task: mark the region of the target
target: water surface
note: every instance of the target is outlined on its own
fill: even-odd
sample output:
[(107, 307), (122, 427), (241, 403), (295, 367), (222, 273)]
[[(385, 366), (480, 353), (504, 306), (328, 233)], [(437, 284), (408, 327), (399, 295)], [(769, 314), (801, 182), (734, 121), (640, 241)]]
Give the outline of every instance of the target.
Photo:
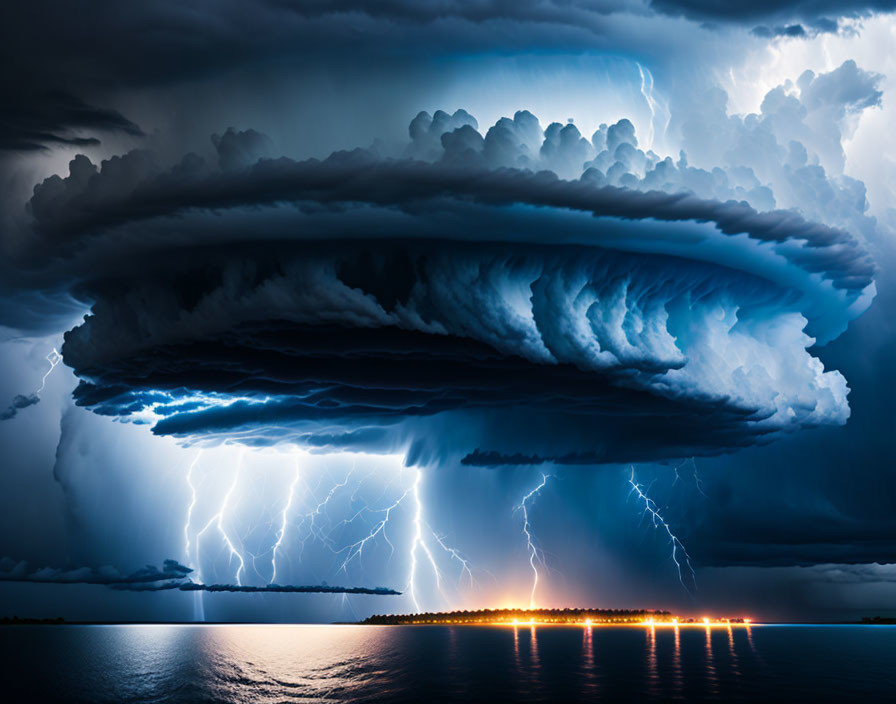
[(896, 701), (896, 626), (772, 626), (693, 628), (592, 627), (380, 626), (163, 625), (71, 626), (9, 626), (1, 628), (2, 665), (4, 701), (127, 702), (302, 702), (325, 701), (380, 702), (495, 701), (739, 701), (755, 699), (801, 701), (832, 700)]

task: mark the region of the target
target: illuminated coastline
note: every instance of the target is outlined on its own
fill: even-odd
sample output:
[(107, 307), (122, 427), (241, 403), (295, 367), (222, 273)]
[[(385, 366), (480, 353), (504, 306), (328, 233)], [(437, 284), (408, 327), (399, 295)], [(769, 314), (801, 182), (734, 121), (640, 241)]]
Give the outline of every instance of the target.
[(486, 609), (471, 611), (434, 612), (410, 614), (373, 615), (360, 623), (370, 625), (494, 625), (517, 626), (554, 625), (587, 626), (636, 626), (663, 627), (696, 626), (701, 627), (724, 626), (750, 626), (752, 619), (742, 617), (730, 618), (685, 618), (667, 611), (565, 608), (561, 609)]

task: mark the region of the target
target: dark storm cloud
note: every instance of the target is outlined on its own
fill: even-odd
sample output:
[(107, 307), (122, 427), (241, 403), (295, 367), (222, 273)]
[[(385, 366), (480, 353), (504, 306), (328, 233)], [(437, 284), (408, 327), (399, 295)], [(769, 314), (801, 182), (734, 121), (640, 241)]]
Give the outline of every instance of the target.
[(806, 221), (796, 213), (785, 211), (759, 213), (745, 203), (704, 201), (686, 193), (641, 192), (628, 189), (593, 185), (587, 172), (580, 181), (564, 181), (551, 172), (532, 172), (514, 169), (485, 170), (476, 164), (430, 163), (407, 160), (383, 161), (363, 150), (336, 153), (321, 162), (315, 159), (299, 162), (285, 158), (260, 160), (246, 170), (210, 174), (199, 159), (191, 155), (168, 172), (160, 172), (150, 153), (138, 150), (105, 162), (101, 171), (81, 154), (72, 161), (69, 177), (52, 176), (37, 187), (28, 207), (36, 220), (38, 231), (63, 247), (78, 236), (131, 222), (198, 209), (211, 210), (291, 202), (329, 205), (359, 203), (396, 207), (412, 212), (428, 201), (437, 207), (452, 207), (452, 200), (498, 207), (520, 204), (585, 211), (599, 217), (644, 220), (711, 222), (726, 235), (746, 234), (754, 240), (775, 243), (802, 241), (807, 247), (792, 254), (807, 271), (822, 272), (839, 288), (862, 289), (869, 285), (875, 267), (848, 232)]
[(325, 585), (288, 585), (270, 584), (262, 586), (250, 586), (234, 584), (202, 584), (189, 581), (189, 574), (194, 571), (172, 559), (165, 560), (161, 570), (151, 565), (124, 576), (112, 567), (63, 569), (49, 568), (30, 569), (25, 562), (17, 562), (4, 557), (0, 561), (0, 582), (16, 582), (69, 585), (74, 584), (102, 585), (120, 591), (152, 592), (176, 590), (188, 592), (277, 593), (322, 593), (398, 595), (402, 593), (388, 588), (345, 587)]
[(760, 1), (744, 0), (735, 0), (727, 2), (717, 2), (713, 0), (651, 0), (652, 7), (663, 12), (705, 20), (750, 22), (760, 20), (782, 18), (816, 20), (827, 17), (848, 17), (867, 14), (876, 11), (889, 12), (896, 8), (895, 0), (764, 0)]
[(123, 586), (150, 583), (168, 580), (180, 580), (193, 571), (173, 560), (165, 560), (161, 570), (155, 566), (149, 565), (125, 576), (113, 567), (92, 568), (86, 567), (69, 569), (45, 568), (32, 569), (24, 562), (16, 562), (8, 558), (1, 558), (0, 563), (0, 581), (29, 582), (38, 583), (117, 585)]
[(342, 594), (395, 595), (401, 595), (401, 592), (389, 588), (379, 587), (370, 588), (364, 587), (348, 587), (324, 585), (285, 585), (271, 584), (260, 586), (254, 586), (230, 584), (198, 584), (191, 582), (183, 583), (124, 585), (111, 585), (113, 589), (132, 591), (165, 591), (176, 590), (186, 592), (273, 593), (309, 593)]
[(163, 84), (220, 74), (237, 68), (271, 62), (296, 61), (311, 54), (328, 55), (339, 61), (347, 60), (345, 50), (386, 55), (491, 47), (497, 45), (522, 47), (543, 46), (561, 47), (571, 39), (580, 47), (606, 38), (605, 18), (612, 12), (645, 12), (644, 4), (611, 0), (581, 4), (558, 2), (455, 2), (324, 3), (230, 0), (210, 6), (199, 1), (177, 2), (170, 0), (122, 7), (119, 3), (102, 0), (78, 7), (77, 12), (57, 0), (37, 0), (31, 3), (7, 3), (2, 10), (3, 51), (10, 62), (9, 74), (22, 76), (25, 85), (48, 85), (57, 89), (73, 85), (73, 90)]
[[(45, 261), (39, 280), (66, 279), (80, 298), (93, 301), (92, 316), (65, 336), (64, 358), (82, 380), (74, 398), (97, 413), (153, 423), (154, 432), (195, 440), (236, 438), (252, 446), (294, 441), (320, 448), (346, 446), (382, 451), (411, 446), (412, 461), (444, 453), (420, 439), (431, 436), (450, 446), (456, 431), (430, 432), (436, 417), (449, 413), (458, 427), (472, 427), (457, 444), (467, 463), (494, 465), (532, 461), (583, 464), (711, 453), (773, 439), (778, 431), (846, 421), (848, 388), (843, 378), (812, 363), (805, 328), (823, 340), (834, 336), (871, 301), (874, 265), (855, 235), (783, 210), (760, 211), (741, 201), (697, 197), (686, 185), (710, 174), (639, 150), (632, 122), (600, 127), (589, 142), (571, 124), (542, 127), (530, 112), (501, 120), (482, 137), (474, 118), (462, 111), (418, 115), (410, 125), (409, 158), (388, 159), (371, 150), (340, 151), (321, 161), (261, 158), (272, 146), (259, 132), (229, 130), (213, 137), (220, 164), (189, 155), (169, 169), (151, 151), (137, 150), (95, 165), (82, 154), (73, 160), (67, 178), (51, 177), (36, 187), (28, 209), (34, 218), (33, 261)], [(828, 108), (814, 88), (820, 81), (842, 86), (829, 109), (838, 115), (856, 103), (874, 105), (876, 78), (853, 67), (801, 81), (805, 103)], [(709, 195), (739, 194), (773, 204), (755, 177), (735, 174), (735, 183), (711, 174)], [(747, 370), (716, 349), (733, 344), (755, 363)]]
[(100, 145), (96, 133), (121, 132), (131, 136), (139, 137), (144, 135), (139, 127), (116, 111), (93, 106), (74, 96), (59, 91), (45, 92), (39, 87), (23, 87), (16, 84), (6, 84), (0, 77), (0, 151), (15, 151), (22, 152), (42, 150), (55, 145), (78, 147)]

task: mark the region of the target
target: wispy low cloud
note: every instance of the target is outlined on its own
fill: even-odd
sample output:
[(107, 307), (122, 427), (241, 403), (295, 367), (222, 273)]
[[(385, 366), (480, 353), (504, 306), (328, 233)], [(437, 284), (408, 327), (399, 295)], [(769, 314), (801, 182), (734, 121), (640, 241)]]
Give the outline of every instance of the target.
[(346, 587), (325, 585), (285, 585), (245, 586), (229, 584), (201, 584), (191, 581), (188, 575), (194, 571), (174, 560), (165, 560), (161, 570), (152, 564), (124, 576), (116, 569), (110, 566), (98, 568), (82, 567), (67, 570), (47, 567), (32, 569), (24, 562), (17, 562), (3, 557), (0, 561), (0, 582), (67, 584), (91, 584), (107, 586), (113, 589), (127, 591), (163, 591), (176, 590), (189, 592), (198, 591), (216, 592), (271, 593), (321, 593), (399, 595), (398, 591), (387, 588)]
[(257, 586), (226, 584), (199, 584), (189, 581), (176, 583), (152, 584), (140, 583), (111, 585), (113, 589), (132, 591), (159, 591), (176, 590), (188, 592), (202, 591), (207, 592), (262, 593), (327, 593), (350, 594), (398, 595), (402, 593), (389, 588), (381, 587), (370, 588), (364, 587), (350, 587), (323, 585), (286, 585), (270, 584), (262, 586)]
[(0, 412), (0, 421), (9, 420), (13, 418), (17, 415), (18, 411), (27, 407), (38, 403), (40, 399), (37, 394), (24, 395), (20, 394), (14, 397), (6, 409)]

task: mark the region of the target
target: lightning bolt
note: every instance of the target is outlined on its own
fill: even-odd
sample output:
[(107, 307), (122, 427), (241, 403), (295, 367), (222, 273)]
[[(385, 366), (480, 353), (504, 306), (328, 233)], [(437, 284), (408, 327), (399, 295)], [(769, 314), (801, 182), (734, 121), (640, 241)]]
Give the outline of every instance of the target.
[[(304, 551), (306, 542), (309, 537), (314, 537), (333, 551), (332, 543), (329, 539), (329, 537), (324, 535), (316, 525), (317, 518), (322, 515), (325, 509), (338, 491), (340, 489), (346, 486), (353, 473), (354, 467), (347, 474), (344, 480), (333, 485), (330, 489), (325, 498), (316, 505), (314, 509), (304, 515), (299, 525), (299, 530), (305, 527), (306, 522), (308, 524), (307, 533), (304, 538), (299, 539), (301, 547), (299, 552), (300, 556)], [(310, 487), (306, 483), (306, 488), (311, 492)]]
[(361, 514), (366, 512), (383, 514), (382, 518), (374, 524), (369, 533), (361, 539), (336, 552), (348, 552), (339, 570), (347, 572), (348, 565), (355, 557), (360, 558), (365, 546), (382, 533), (384, 539), (394, 552), (394, 547), (385, 531), (386, 527), (390, 520), (392, 513), (404, 500), (410, 494), (410, 487), (395, 501), (384, 509), (374, 510), (363, 508), (350, 519), (343, 521), (343, 523), (350, 523)]
[[(241, 554), (235, 547), (224, 526), (224, 519), (232, 496), (239, 482), (242, 470), (244, 451), (241, 451), (233, 480), (224, 498), (217, 514), (213, 515), (209, 521), (196, 536), (197, 566), (199, 561), (199, 540), (206, 531), (213, 525), (217, 524), (217, 529), (230, 553), (230, 563), (235, 556), (240, 563), (235, 575), (236, 585), (241, 586), (240, 576), (245, 566), (245, 562)], [(197, 569), (197, 577), (200, 574)]]
[(538, 570), (536, 565), (536, 561), (544, 562), (543, 557), (540, 557), (532, 535), (529, 521), (528, 508), (529, 502), (543, 489), (551, 475), (542, 473), (542, 481), (522, 498), (521, 502), (516, 506), (514, 510), (521, 510), (523, 515), (523, 532), (526, 539), (529, 561), (533, 574), (533, 581), (530, 596), (530, 608), (535, 608), (535, 596), (539, 578)]
[(408, 587), (411, 599), (417, 612), (421, 612), (416, 593), (417, 549), (421, 549), (429, 562), (435, 576), (437, 587), (441, 593), (441, 573), (433, 555), (423, 536), (423, 506), (420, 496), (419, 488), (422, 478), (422, 471), (417, 469), (414, 481), (411, 488), (415, 506), (413, 521), (414, 533), (409, 554), (411, 562)]
[[(192, 479), (192, 473), (202, 454), (201, 449), (195, 457), (189, 466), (186, 476), (186, 482), (190, 490), (191, 496), (190, 502), (187, 509), (184, 527), (184, 534), (185, 546), (184, 550), (185, 558), (188, 564), (190, 563), (190, 530), (192, 522), (192, 514), (197, 502), (197, 491)], [(203, 592), (195, 592), (193, 597), (194, 603), (194, 618), (199, 621), (205, 621), (204, 611)], [(201, 581), (198, 562), (198, 545), (197, 547), (197, 562), (193, 566), (197, 571), (197, 578)]]
[(465, 574), (469, 578), (470, 586), (473, 587), (476, 583), (469, 561), (464, 558), (456, 549), (449, 546), (444, 542), (444, 536), (441, 536), (431, 531), (432, 536), (439, 546), (453, 559), (459, 562), (461, 566), (461, 579)]
[(689, 458), (686, 458), (673, 468), (676, 476), (673, 482), (673, 487), (682, 478), (681, 474), (681, 470), (686, 464), (690, 463), (693, 469), (693, 477), (695, 485), (698, 491), (704, 498), (708, 498), (701, 479), (699, 475), (695, 459), (693, 457)]
[[(641, 81), (640, 90), (650, 112), (651, 118), (646, 143), (647, 150), (652, 149), (655, 137), (655, 129), (654, 124), (657, 117), (657, 112), (661, 109), (659, 104), (653, 95), (653, 87), (654, 83), (652, 73), (640, 64), (636, 62), (639, 72)], [(664, 134), (668, 127), (668, 119), (664, 129)]]
[[(633, 491), (644, 504), (644, 515), (650, 515), (655, 528), (661, 528), (666, 532), (672, 547), (671, 557), (677, 568), (680, 584), (691, 594), (691, 590), (685, 581), (682, 564), (683, 563), (696, 591), (696, 576), (685, 547), (672, 531), (668, 523), (659, 512), (657, 504), (649, 498), (635, 478), (634, 466), (632, 466), (629, 481)], [(679, 550), (681, 554), (679, 558)]]
[(349, 524), (363, 515), (374, 514), (380, 516), (364, 537), (334, 552), (346, 555), (339, 569), (346, 572), (352, 560), (360, 559), (366, 546), (380, 537), (389, 545), (392, 555), (395, 547), (388, 534), (387, 530), (396, 510), (409, 500), (412, 504), (411, 535), (408, 551), (409, 570), (407, 584), (407, 590), (416, 612), (421, 612), (417, 583), (420, 564), (424, 559), (431, 569), (440, 594), (445, 597), (442, 587), (443, 575), (433, 550), (436, 545), (460, 566), (460, 579), (468, 576), (471, 585), (475, 584), (472, 565), (456, 549), (447, 544), (445, 537), (434, 532), (426, 520), (421, 492), (423, 471), (416, 467), (413, 480), (392, 503), (382, 509), (372, 509), (367, 506), (363, 507), (350, 518), (343, 520), (339, 525)]
[(49, 376), (62, 360), (61, 356), (55, 348), (45, 357), (50, 366), (48, 370), (43, 375), (40, 386), (33, 392), (27, 395), (19, 394), (14, 397), (6, 409), (0, 408), (0, 421), (5, 421), (14, 418), (18, 413), (22, 409), (40, 402), (40, 395), (44, 389)]
[(185, 543), (184, 552), (188, 564), (190, 560), (190, 529), (192, 521), (192, 514), (197, 502), (197, 491), (192, 479), (193, 471), (199, 460), (202, 455), (201, 449), (195, 457), (189, 466), (186, 477), (186, 482), (189, 488), (191, 495), (190, 503), (187, 508), (185, 524), (184, 525), (184, 539)]
[(62, 360), (62, 357), (59, 353), (56, 348), (53, 348), (51, 352), (46, 356), (46, 360), (49, 362), (50, 366), (46, 373), (43, 376), (40, 386), (35, 393), (39, 394), (44, 390), (47, 379), (52, 372)]
[(280, 527), (277, 534), (277, 538), (272, 550), (272, 576), (270, 581), (271, 585), (275, 583), (277, 571), (277, 553), (282, 544), (286, 532), (289, 513), (293, 503), (296, 487), (301, 475), (299, 461), (296, 457), (296, 465), (294, 477), (289, 487), (288, 499), (282, 511), (281, 518)]

